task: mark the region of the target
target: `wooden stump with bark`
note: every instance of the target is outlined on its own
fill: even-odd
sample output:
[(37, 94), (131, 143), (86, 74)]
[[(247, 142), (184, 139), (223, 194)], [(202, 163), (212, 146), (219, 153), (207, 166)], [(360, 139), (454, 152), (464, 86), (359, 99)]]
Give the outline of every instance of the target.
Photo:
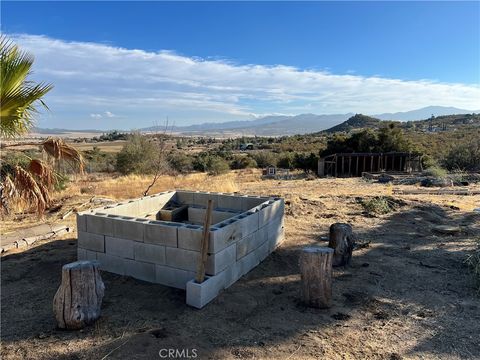
[(299, 262), (301, 274), (301, 287), (302, 299), (305, 304), (312, 307), (321, 308), (327, 308), (331, 306), (332, 298), (332, 260), (334, 249), (323, 247), (307, 247), (301, 250)]
[(64, 329), (80, 329), (96, 321), (100, 317), (101, 305), (105, 288), (98, 269), (98, 262), (94, 261), (78, 261), (62, 266), (62, 282), (54, 297), (53, 308), (58, 327)]
[(334, 267), (348, 265), (351, 260), (353, 248), (355, 243), (356, 237), (353, 232), (351, 225), (344, 223), (335, 223), (330, 226), (329, 241), (328, 247), (334, 249), (333, 261), (332, 263)]

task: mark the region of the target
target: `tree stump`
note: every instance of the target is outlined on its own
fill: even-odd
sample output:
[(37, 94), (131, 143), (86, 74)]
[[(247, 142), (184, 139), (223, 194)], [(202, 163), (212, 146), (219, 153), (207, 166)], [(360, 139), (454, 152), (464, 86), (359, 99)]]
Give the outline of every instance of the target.
[(99, 317), (105, 287), (98, 270), (98, 262), (94, 261), (79, 261), (67, 264), (62, 267), (62, 282), (54, 297), (53, 308), (58, 327), (62, 329), (80, 329), (96, 321)]
[(302, 298), (303, 302), (309, 306), (319, 308), (327, 308), (331, 306), (332, 296), (332, 260), (334, 249), (323, 247), (307, 247), (302, 250), (300, 256), (301, 286)]
[(334, 252), (332, 264), (334, 267), (347, 265), (351, 262), (352, 253), (356, 238), (350, 225), (345, 223), (335, 223), (330, 226), (329, 242), (328, 247), (334, 249)]

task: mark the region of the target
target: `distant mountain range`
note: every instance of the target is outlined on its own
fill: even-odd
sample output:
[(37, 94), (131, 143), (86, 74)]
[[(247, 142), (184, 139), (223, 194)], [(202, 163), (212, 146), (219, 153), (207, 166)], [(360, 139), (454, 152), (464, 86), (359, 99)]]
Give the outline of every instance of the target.
[[(253, 135), (264, 136), (278, 136), (310, 133), (317, 132), (335, 127), (353, 116), (353, 112), (344, 114), (319, 115), (313, 114), (303, 114), (292, 116), (281, 115), (277, 116), (269, 116), (247, 121), (231, 121), (220, 123), (205, 123), (187, 126), (175, 126), (169, 130), (175, 133), (187, 135), (228, 136), (237, 136), (242, 135), (249, 136)], [(405, 112), (387, 113), (372, 115), (370, 119), (405, 121), (422, 120), (430, 118), (432, 115), (437, 116), (457, 114), (479, 113), (480, 111), (472, 111), (453, 107), (433, 106), (423, 108)], [(62, 129), (36, 129), (38, 133), (59, 134), (69, 132), (86, 132), (101, 133), (106, 131), (90, 130), (75, 131)], [(138, 129), (143, 132), (153, 132), (164, 131), (164, 127), (158, 126)], [(347, 127), (351, 126), (355, 127), (355, 124), (347, 124)]]

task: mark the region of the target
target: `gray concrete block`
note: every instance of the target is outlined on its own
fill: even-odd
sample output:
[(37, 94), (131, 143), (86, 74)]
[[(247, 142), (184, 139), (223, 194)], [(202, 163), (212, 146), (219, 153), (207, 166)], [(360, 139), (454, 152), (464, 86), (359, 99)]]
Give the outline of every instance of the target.
[(116, 256), (122, 258), (134, 259), (134, 241), (130, 240), (107, 236), (105, 239), (105, 252), (110, 255)]
[(253, 210), (251, 211), (245, 212), (233, 218), (234, 219), (238, 221), (239, 221), (239, 226), (241, 226), (241, 233), (243, 237), (244, 237), (255, 232), (259, 229), (259, 212)]
[(203, 192), (196, 192), (193, 194), (194, 204), (195, 205), (199, 205), (204, 207), (208, 207), (207, 206), (208, 199), (211, 199), (213, 204), (213, 209), (214, 209), (218, 207), (218, 199), (219, 195), (215, 193)]
[(151, 263), (147, 263), (129, 259), (125, 259), (124, 262), (125, 275), (131, 276), (131, 277), (145, 281), (154, 283), (156, 280), (156, 275), (155, 264)]
[(275, 199), (277, 200), (272, 200), (268, 201), (267, 206), (264, 204), (260, 206), (261, 208), (259, 211), (259, 228), (265, 225), (271, 221), (278, 218), (282, 217), (284, 213), (284, 201), (280, 198)]
[(252, 269), (259, 264), (259, 262), (257, 254), (253, 251), (242, 258), (235, 263), (236, 268), (236, 273), (238, 277), (239, 278), (246, 274)]
[(193, 280), (189, 281), (186, 285), (186, 303), (189, 305), (199, 309), (204, 307), (208, 303), (214, 299), (224, 287), (225, 281), (225, 274), (223, 273), (215, 276), (209, 277), (201, 283), (197, 283)]
[(88, 250), (78, 247), (77, 250), (77, 260), (87, 260), (87, 258), (86, 251)]
[(261, 246), (254, 250), (257, 260), (260, 264), (270, 253), (270, 249), (271, 245), (268, 240), (261, 245)]
[(242, 209), (242, 198), (239, 196), (224, 194), (226, 195), (218, 195), (218, 208), (227, 209), (237, 210), (241, 211)]
[(233, 218), (220, 223), (215, 225), (211, 227), (210, 236), (209, 249), (209, 253), (216, 253), (244, 237), (243, 230), (244, 232), (244, 226), (239, 221)]
[(234, 264), (236, 261), (236, 244), (234, 244), (214, 254), (208, 255), (206, 264), (205, 268), (206, 274), (211, 275), (216, 275), (218, 274), (229, 266)]
[(184, 270), (192, 271), (192, 272), (196, 271), (197, 264), (200, 258), (200, 252), (188, 250), (177, 248), (166, 247), (166, 264), (171, 267)]
[(157, 221), (150, 221), (144, 225), (144, 242), (147, 243), (159, 245), (163, 245), (171, 247), (178, 247), (177, 238), (177, 229), (178, 229), (184, 226), (178, 223), (167, 222)]
[[(128, 239), (143, 242), (144, 240), (144, 232), (145, 224), (149, 221), (146, 219), (137, 219), (130, 217), (114, 217), (113, 220), (113, 236), (117, 238)], [(113, 214), (109, 216), (114, 216)]]
[(175, 201), (181, 204), (190, 204), (188, 205), (194, 204), (194, 196), (195, 192), (194, 191), (190, 191), (178, 190), (176, 192)]
[(241, 276), (238, 271), (239, 271), (239, 267), (234, 264), (228, 267), (223, 271), (225, 278), (225, 283), (224, 288), (227, 288), (234, 284)]
[(86, 232), (87, 230), (86, 217), (82, 214), (78, 214), (76, 215), (77, 231), (79, 231)]
[(219, 209), (212, 211), (212, 224), (216, 224), (224, 221), (231, 218), (236, 216), (240, 214), (236, 211), (217, 210)]
[(156, 278), (155, 282), (160, 284), (177, 288), (185, 290), (187, 282), (195, 278), (195, 272), (183, 270), (161, 265), (155, 265), (156, 273)]
[(265, 227), (252, 234), (248, 235), (244, 238), (240, 240), (236, 243), (236, 254), (237, 260), (243, 257), (263, 244), (267, 242), (268, 238), (267, 234), (267, 230)]
[(165, 246), (148, 244), (136, 242), (134, 244), (134, 259), (143, 262), (153, 263), (161, 265), (165, 265)]
[[(205, 220), (206, 209), (199, 207), (191, 207), (191, 205), (188, 209), (188, 221), (192, 223), (197, 224), (203, 225), (203, 224)], [(212, 218), (213, 216), (213, 211), (212, 213)]]
[(86, 226), (87, 232), (92, 233), (103, 235), (113, 236), (113, 221), (110, 217), (109, 219), (106, 214), (94, 213), (96, 214), (89, 214), (84, 215), (86, 218)]
[(125, 259), (115, 256), (110, 255), (103, 253), (98, 253), (97, 255), (97, 259), (99, 262), (99, 268), (102, 270), (110, 272), (121, 275), (125, 275), (125, 265), (124, 261)]
[(246, 211), (250, 210), (259, 205), (269, 200), (268, 198), (257, 196), (242, 196), (241, 200), (242, 202), (242, 211)]
[(77, 234), (78, 238), (78, 247), (89, 250), (99, 252), (105, 252), (105, 237), (102, 235), (79, 231)]
[(184, 249), (191, 250), (200, 251), (203, 234), (203, 227), (196, 225), (189, 225), (178, 228), (178, 247)]

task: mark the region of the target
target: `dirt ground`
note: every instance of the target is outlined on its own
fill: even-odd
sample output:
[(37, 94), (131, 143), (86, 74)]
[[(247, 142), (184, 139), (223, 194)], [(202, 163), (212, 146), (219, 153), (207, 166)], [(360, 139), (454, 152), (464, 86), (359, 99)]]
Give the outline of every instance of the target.
[[(170, 349), (184, 350), (176, 358), (227, 359), (480, 359), (480, 298), (470, 271), (464, 262), (476, 239), (480, 238), (480, 214), (472, 211), (480, 205), (480, 196), (394, 195), (405, 203), (390, 214), (375, 216), (365, 213), (357, 198), (392, 193), (392, 186), (365, 182), (360, 179), (318, 179), (312, 180), (237, 182), (241, 193), (281, 195), (286, 199), (286, 241), (263, 262), (201, 310), (187, 307), (183, 291), (103, 272), (102, 276), (106, 287), (101, 318), (96, 324), (81, 331), (61, 331), (56, 329), (52, 311), (52, 300), (60, 281), (62, 265), (76, 260), (76, 237), (74, 232), (61, 239), (40, 242), (27, 249), (3, 254), (1, 264), (1, 318), (2, 359), (160, 359)], [(300, 283), (298, 252), (303, 246), (313, 244), (324, 245), (329, 226), (335, 222), (349, 222), (362, 243), (370, 241), (370, 246), (354, 251), (352, 266), (334, 269), (333, 306), (325, 311), (306, 307), (299, 301)], [(437, 225), (453, 225), (460, 230), (451, 234), (438, 232)]]

